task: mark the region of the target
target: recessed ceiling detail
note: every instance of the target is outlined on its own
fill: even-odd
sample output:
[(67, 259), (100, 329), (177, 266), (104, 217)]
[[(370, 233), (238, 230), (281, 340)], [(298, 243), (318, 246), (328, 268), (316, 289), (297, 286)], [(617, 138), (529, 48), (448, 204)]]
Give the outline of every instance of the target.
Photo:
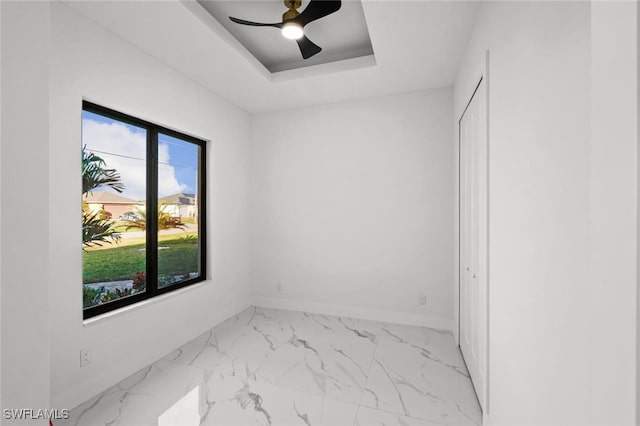
[[(223, 1), (215, 0), (198, 0), (205, 10), (210, 14), (272, 74), (290, 70), (369, 56), (373, 58), (373, 50), (361, 2), (357, 0), (343, 1), (339, 10), (308, 23), (304, 28), (304, 36), (323, 49), (305, 60), (301, 55), (302, 47), (294, 40), (285, 38), (278, 27), (242, 25), (232, 21), (230, 17), (240, 18), (242, 20), (263, 23), (282, 23), (282, 14), (288, 10), (282, 0)], [(303, 17), (310, 0), (302, 0), (302, 5), (298, 10)]]

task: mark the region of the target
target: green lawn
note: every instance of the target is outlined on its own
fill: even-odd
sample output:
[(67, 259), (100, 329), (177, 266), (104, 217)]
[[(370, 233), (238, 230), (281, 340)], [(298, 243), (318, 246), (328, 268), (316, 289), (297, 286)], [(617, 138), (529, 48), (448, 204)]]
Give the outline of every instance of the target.
[[(83, 280), (84, 284), (100, 282), (127, 280), (133, 279), (137, 272), (145, 272), (145, 259), (144, 244), (130, 245), (99, 250), (83, 252)], [(168, 275), (173, 276), (198, 271), (198, 242), (196, 238), (187, 239), (181, 237), (160, 241), (160, 247), (168, 247), (159, 251), (159, 276)]]

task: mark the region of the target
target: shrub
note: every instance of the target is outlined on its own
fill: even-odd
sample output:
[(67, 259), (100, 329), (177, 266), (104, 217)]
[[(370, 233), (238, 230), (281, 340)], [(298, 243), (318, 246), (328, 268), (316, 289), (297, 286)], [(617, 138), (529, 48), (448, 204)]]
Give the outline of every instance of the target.
[(135, 293), (141, 292), (145, 290), (146, 288), (146, 277), (144, 272), (136, 272), (136, 274), (133, 280), (133, 286), (132, 286)]
[(99, 288), (95, 288), (88, 286), (83, 286), (83, 307), (85, 308), (93, 306), (100, 302), (100, 297), (103, 291), (104, 291), (104, 287)]
[(98, 214), (99, 219), (104, 220), (111, 220), (112, 218), (112, 213), (103, 209), (99, 211)]
[(129, 296), (133, 294), (133, 289), (131, 288), (119, 289), (117, 288), (113, 291), (107, 289), (101, 297), (100, 300), (101, 303), (104, 303), (124, 297)]

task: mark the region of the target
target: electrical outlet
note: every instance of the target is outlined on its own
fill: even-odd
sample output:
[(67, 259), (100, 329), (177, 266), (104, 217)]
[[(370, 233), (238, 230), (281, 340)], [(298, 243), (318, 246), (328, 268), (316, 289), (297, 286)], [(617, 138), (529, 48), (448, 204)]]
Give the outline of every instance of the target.
[(276, 289), (278, 293), (280, 293), (284, 290), (283, 289), (282, 283), (278, 282), (277, 284), (276, 282)]
[(418, 304), (422, 306), (425, 306), (426, 304), (426, 295), (421, 294), (419, 295), (418, 296)]
[(81, 367), (85, 366), (91, 362), (91, 355), (89, 349), (84, 349), (80, 350), (80, 365)]

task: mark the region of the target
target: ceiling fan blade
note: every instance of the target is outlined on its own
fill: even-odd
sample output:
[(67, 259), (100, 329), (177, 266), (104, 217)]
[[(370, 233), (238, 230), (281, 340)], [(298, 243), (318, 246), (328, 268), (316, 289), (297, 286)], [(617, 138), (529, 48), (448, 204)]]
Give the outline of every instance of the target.
[(296, 18), (303, 26), (315, 20), (319, 19), (337, 11), (341, 8), (341, 0), (310, 0), (310, 2), (301, 14)]
[(302, 55), (305, 60), (316, 54), (320, 52), (322, 48), (318, 46), (307, 38), (304, 34), (301, 38), (296, 40), (299, 47)]
[(282, 27), (282, 23), (260, 23), (249, 21), (244, 20), (232, 17), (229, 17), (230, 20), (235, 23), (244, 25), (255, 26), (271, 27), (280, 28)]

